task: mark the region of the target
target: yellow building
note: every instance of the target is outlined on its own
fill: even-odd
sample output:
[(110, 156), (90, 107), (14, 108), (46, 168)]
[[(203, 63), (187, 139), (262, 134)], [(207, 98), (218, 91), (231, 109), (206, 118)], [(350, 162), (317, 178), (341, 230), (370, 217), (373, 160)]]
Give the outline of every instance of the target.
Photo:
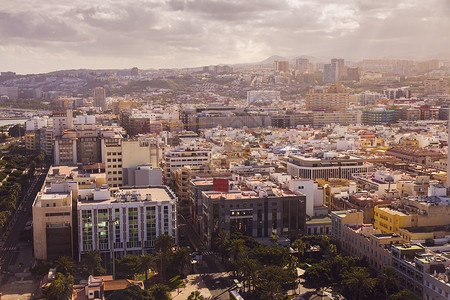
[(31, 151), (36, 151), (37, 149), (36, 140), (36, 136), (34, 131), (27, 131), (25, 134), (25, 142), (26, 150)]
[(411, 214), (390, 208), (388, 205), (380, 205), (374, 207), (374, 217), (375, 221), (374, 228), (381, 230), (382, 233), (389, 233), (393, 232), (395, 233), (399, 233), (399, 228), (406, 227), (410, 227), (417, 226), (418, 215), (414, 214)]

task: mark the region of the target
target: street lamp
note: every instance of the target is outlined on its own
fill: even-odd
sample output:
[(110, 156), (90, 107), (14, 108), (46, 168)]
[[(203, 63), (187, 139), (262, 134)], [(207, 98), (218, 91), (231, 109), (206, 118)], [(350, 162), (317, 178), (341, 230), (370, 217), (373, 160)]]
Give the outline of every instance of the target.
[(113, 275), (113, 279), (115, 279), (115, 269), (114, 250), (114, 235), (112, 234), (114, 231), (114, 224), (121, 219), (117, 218), (113, 218), (115, 219), (108, 219), (107, 221), (110, 226), (108, 227), (111, 229), (110, 232), (109, 241), (110, 239), (110, 247), (112, 260), (112, 264), (113, 268), (112, 271)]

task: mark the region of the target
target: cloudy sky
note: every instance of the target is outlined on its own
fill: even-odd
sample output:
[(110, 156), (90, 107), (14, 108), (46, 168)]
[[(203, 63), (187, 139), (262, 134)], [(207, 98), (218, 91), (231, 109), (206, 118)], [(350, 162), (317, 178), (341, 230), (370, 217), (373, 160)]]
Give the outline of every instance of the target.
[(290, 56), (309, 55), (320, 57), (337, 56), (355, 60), (372, 57), (427, 57), (440, 53), (450, 53), (450, 0), (211, 0), (0, 0), (0, 71), (10, 70), (21, 73), (42, 72), (72, 68), (128, 68), (135, 66), (141, 68), (186, 67), (225, 63), (236, 63), (260, 61), (272, 55)]

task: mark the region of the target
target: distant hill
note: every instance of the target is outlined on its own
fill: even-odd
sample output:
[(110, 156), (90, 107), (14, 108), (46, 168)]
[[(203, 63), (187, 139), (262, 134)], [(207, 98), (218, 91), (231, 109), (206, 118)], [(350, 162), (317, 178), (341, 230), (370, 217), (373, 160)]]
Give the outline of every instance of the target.
[(274, 61), (289, 61), (289, 59), (288, 58), (276, 55), (273, 55), (258, 63), (261, 65), (273, 65)]

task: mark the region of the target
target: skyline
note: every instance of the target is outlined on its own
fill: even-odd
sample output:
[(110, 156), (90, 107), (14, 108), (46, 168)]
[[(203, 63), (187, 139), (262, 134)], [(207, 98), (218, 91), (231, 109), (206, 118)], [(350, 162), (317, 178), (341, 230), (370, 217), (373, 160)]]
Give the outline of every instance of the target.
[(57, 0), (43, 2), (22, 1), (4, 3), (0, 9), (0, 64), (4, 71), (8, 70), (20, 73), (39, 73), (67, 69), (116, 69), (137, 66), (141, 69), (198, 67), (203, 65), (247, 63), (261, 61), (274, 54), (288, 57), (305, 55), (319, 57), (329, 57), (334, 56), (354, 60), (389, 57), (427, 59), (434, 55), (444, 54), (447, 58), (450, 39), (444, 30), (450, 27), (450, 1), (436, 0), (426, 2), (401, 0), (394, 4), (387, 0), (374, 3), (368, 0), (354, 1), (300, 1), (288, 0), (276, 3), (267, 0), (257, 1), (209, 1), (203, 0), (181, 1), (92, 1), (78, 0), (67, 3)]

